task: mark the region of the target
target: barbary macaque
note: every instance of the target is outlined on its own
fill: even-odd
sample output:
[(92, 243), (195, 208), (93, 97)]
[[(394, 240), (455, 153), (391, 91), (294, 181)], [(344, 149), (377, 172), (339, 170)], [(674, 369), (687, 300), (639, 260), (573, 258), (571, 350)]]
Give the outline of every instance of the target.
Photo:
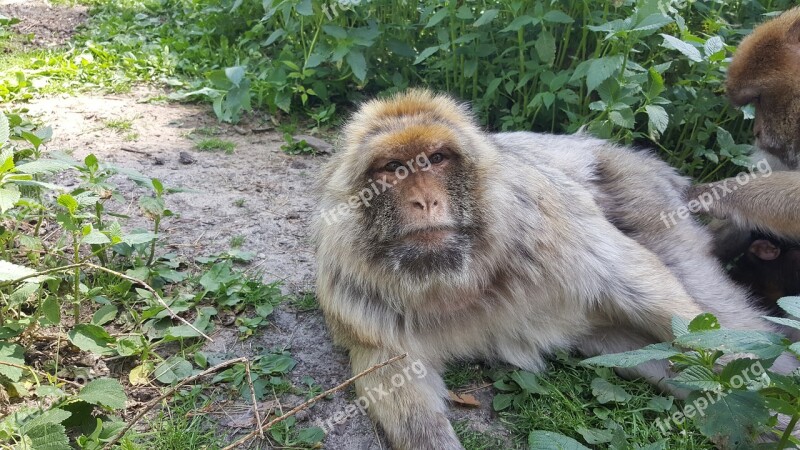
[(755, 233), (747, 250), (736, 263), (731, 273), (731, 277), (742, 285), (750, 287), (752, 291), (760, 295), (763, 306), (769, 309), (770, 315), (782, 315), (782, 311), (777, 307), (777, 301), (784, 297), (797, 295), (800, 291), (800, 244), (780, 241), (768, 236), (759, 235)]
[[(752, 251), (755, 242), (766, 240), (774, 246), (785, 246), (787, 242), (800, 242), (800, 129), (800, 8), (794, 8), (759, 26), (740, 43), (729, 68), (725, 91), (735, 106), (755, 104), (754, 131), (757, 151), (751, 158), (754, 164), (769, 164), (771, 170), (742, 184), (733, 178), (718, 182), (696, 186), (689, 191), (688, 197), (711, 199), (703, 202), (703, 211), (720, 220), (712, 224), (716, 237), (716, 253), (725, 263), (743, 254), (733, 271), (742, 273), (755, 267), (764, 278), (763, 283), (751, 283), (755, 294), (769, 305), (775, 305), (769, 299), (776, 291), (791, 295), (800, 295), (794, 259), (784, 256), (763, 264), (753, 265), (761, 260)], [(751, 239), (751, 230), (759, 230), (763, 236)], [(760, 242), (755, 248), (763, 248)]]
[[(508, 362), (528, 371), (541, 370), (544, 357), (557, 349), (575, 349), (588, 356), (631, 350), (656, 342), (672, 340), (671, 321), (674, 315), (689, 321), (702, 312), (713, 312), (725, 327), (772, 331), (772, 326), (760, 318), (762, 312), (749, 305), (747, 292), (730, 281), (711, 252), (711, 234), (690, 218), (667, 228), (660, 218), (661, 211), (681, 208), (689, 182), (655, 157), (582, 135), (558, 136), (524, 132), (489, 134), (482, 131), (466, 105), (427, 90), (412, 90), (384, 100), (374, 100), (362, 105), (343, 129), (341, 146), (321, 175), (321, 196), (313, 228), (318, 267), (317, 287), (320, 304), (336, 342), (348, 349), (354, 374), (401, 353), (428, 369), (424, 378), (411, 377), (400, 387), (391, 382), (403, 369), (403, 360), (366, 375), (355, 383), (360, 398), (379, 391), (383, 394), (366, 409), (381, 426), (395, 449), (462, 449), (445, 413), (446, 390), (441, 375), (446, 362), (458, 359), (482, 359)], [(624, 375), (643, 378), (667, 390), (671, 373), (665, 361), (644, 363)], [(782, 356), (774, 367), (786, 373), (797, 361)]]

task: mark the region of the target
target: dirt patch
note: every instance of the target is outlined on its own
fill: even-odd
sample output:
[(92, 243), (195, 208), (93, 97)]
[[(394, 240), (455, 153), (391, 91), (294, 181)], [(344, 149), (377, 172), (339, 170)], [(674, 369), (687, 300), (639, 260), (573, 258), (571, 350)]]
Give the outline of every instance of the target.
[(76, 29), (88, 19), (88, 8), (80, 5), (72, 6), (52, 5), (46, 1), (38, 0), (0, 0), (0, 15), (12, 18), (16, 18), (21, 21), (11, 28), (22, 36), (32, 35), (32, 39), (19, 41), (26, 47), (33, 47), (50, 48), (64, 45), (75, 33)]
[[(159, 93), (145, 91), (123, 96), (87, 96), (40, 99), (29, 104), (30, 111), (54, 128), (54, 138), (49, 150), (69, 151), (77, 159), (93, 152), (100, 160), (158, 178), (168, 187), (182, 187), (192, 191), (168, 195), (167, 203), (177, 216), (164, 220), (163, 229), (173, 250), (188, 256), (204, 255), (229, 249), (231, 237), (240, 236), (246, 240), (242, 248), (257, 255), (249, 270), (262, 273), (265, 281), (284, 280), (286, 292), (313, 290), (314, 264), (308, 233), (309, 218), (313, 202), (311, 188), (317, 173), (327, 157), (289, 156), (281, 152), (282, 136), (274, 132), (241, 134), (232, 127), (219, 125), (206, 106), (155, 104), (146, 101)], [(303, 376), (310, 376), (324, 388), (335, 386), (350, 376), (347, 354), (333, 345), (319, 311), (300, 312), (285, 304), (272, 315), (272, 325), (259, 335), (240, 343), (235, 329), (219, 327), (213, 337), (215, 342), (206, 346), (203, 351), (220, 359), (256, 354), (259, 348), (287, 347), (299, 364), (290, 374), (294, 383), (300, 385)], [(325, 449), (375, 449), (388, 447), (367, 417), (357, 415), (333, 429), (325, 441)], [(483, 406), (477, 409), (451, 408), (450, 419), (467, 421), (478, 431), (495, 430), (499, 427), (492, 418), (490, 390), (476, 393)], [(299, 418), (304, 425), (329, 418), (346, 408), (355, 395), (351, 390), (319, 403)], [(216, 138), (235, 143), (234, 153), (198, 151), (193, 147), (202, 134), (217, 131)], [(130, 121), (130, 129), (118, 132), (107, 125), (114, 121)], [(304, 399), (288, 396), (281, 399), (284, 408), (294, 406)], [(139, 188), (124, 180), (116, 180), (125, 194)], [(229, 433), (230, 427), (220, 423), (220, 433)]]

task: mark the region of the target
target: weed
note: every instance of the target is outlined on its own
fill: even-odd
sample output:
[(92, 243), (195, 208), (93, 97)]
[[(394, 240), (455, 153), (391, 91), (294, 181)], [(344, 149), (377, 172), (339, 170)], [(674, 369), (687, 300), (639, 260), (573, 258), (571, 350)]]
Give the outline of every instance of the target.
[(133, 120), (129, 119), (112, 119), (104, 121), (105, 127), (109, 129), (113, 130), (119, 133), (128, 132), (132, 131), (133, 124)]
[(215, 151), (219, 150), (223, 151), (227, 154), (232, 154), (235, 149), (235, 144), (232, 142), (223, 140), (216, 138), (207, 138), (199, 141), (195, 144), (195, 148), (202, 151)]

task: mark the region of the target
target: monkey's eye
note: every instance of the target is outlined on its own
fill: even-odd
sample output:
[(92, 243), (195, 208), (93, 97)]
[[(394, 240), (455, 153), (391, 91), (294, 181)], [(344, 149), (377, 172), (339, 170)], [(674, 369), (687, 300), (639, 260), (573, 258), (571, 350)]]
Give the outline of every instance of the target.
[(437, 164), (442, 162), (445, 158), (443, 154), (441, 153), (434, 153), (429, 157), (429, 161), (433, 164)]
[(397, 161), (391, 161), (384, 166), (384, 170), (388, 172), (394, 172), (404, 165), (401, 162)]

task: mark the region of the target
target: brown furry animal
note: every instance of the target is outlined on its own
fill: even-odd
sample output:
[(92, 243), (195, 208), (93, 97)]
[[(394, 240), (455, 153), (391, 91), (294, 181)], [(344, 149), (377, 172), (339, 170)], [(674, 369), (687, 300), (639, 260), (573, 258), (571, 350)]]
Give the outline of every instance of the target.
[[(703, 311), (712, 311), (725, 326), (761, 330), (772, 329), (748, 303), (747, 293), (729, 281), (710, 251), (711, 238), (705, 228), (688, 219), (669, 227), (660, 218), (661, 211), (680, 208), (689, 182), (658, 159), (585, 136), (557, 136), (529, 133), (482, 133), (467, 107), (446, 96), (415, 89), (385, 100), (373, 100), (362, 106), (343, 129), (343, 145), (322, 173), (320, 206), (313, 227), (318, 267), (317, 289), (320, 304), (336, 342), (349, 350), (354, 373), (406, 351), (410, 357), (360, 379), (356, 384), (361, 406), (381, 425), (395, 449), (462, 449), (445, 413), (446, 390), (440, 374), (446, 362), (461, 358), (499, 359), (527, 370), (540, 370), (543, 357), (557, 349), (574, 348), (588, 355), (636, 349), (653, 342), (672, 340), (671, 317), (691, 319)], [(627, 372), (662, 386), (671, 373), (664, 362), (649, 362)], [(409, 361), (426, 368), (424, 377), (407, 377)], [(780, 362), (787, 371), (793, 360)]]

